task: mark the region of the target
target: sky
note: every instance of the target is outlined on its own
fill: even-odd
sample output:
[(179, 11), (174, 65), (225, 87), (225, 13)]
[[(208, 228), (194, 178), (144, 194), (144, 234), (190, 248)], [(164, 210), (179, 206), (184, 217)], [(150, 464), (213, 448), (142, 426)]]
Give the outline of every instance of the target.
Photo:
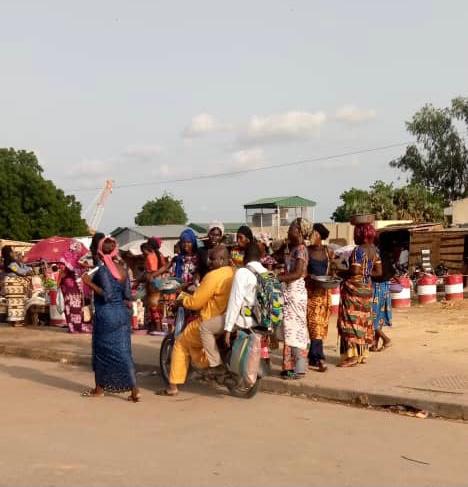
[[(412, 140), (404, 124), (426, 102), (445, 107), (455, 96), (468, 96), (468, 2), (464, 0), (353, 0), (235, 0), (160, 1), (156, 0), (0, 0), (0, 146), (35, 151), (47, 177), (82, 202), (84, 211), (90, 208), (106, 179), (113, 179), (116, 186), (108, 201), (100, 228), (105, 231), (131, 224), (144, 203), (167, 192), (182, 200), (191, 222), (244, 221), (243, 204), (262, 197), (297, 195), (317, 201), (316, 219), (328, 222), (342, 192), (351, 187), (365, 188), (378, 179), (401, 184), (405, 177), (387, 163), (404, 152), (404, 145)], [(209, 179), (169, 182), (203, 175), (242, 171), (306, 160), (311, 162)], [(391, 148), (338, 157), (327, 157), (396, 144)]]

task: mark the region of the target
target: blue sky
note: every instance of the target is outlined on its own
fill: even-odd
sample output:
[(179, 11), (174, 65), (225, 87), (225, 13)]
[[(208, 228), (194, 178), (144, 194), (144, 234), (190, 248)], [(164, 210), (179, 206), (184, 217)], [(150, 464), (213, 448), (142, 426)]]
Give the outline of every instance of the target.
[(317, 218), (327, 221), (338, 203), (340, 193), (351, 186), (366, 187), (377, 179), (396, 181), (400, 173), (388, 167), (388, 161), (402, 153), (403, 147), (275, 170), (209, 180), (164, 184), (159, 181), (282, 163), (409, 141), (404, 124), (422, 104), (447, 105), (452, 97), (467, 94), (468, 2), (462, 0), (352, 1), (209, 1), (83, 0), (76, 2), (57, 0), (0, 0), (0, 57), (2, 69), (0, 80), (0, 145), (36, 151), (48, 177), (58, 185), (75, 193), (86, 208), (108, 176), (118, 184), (153, 182), (157, 184), (116, 189), (108, 201), (102, 224), (103, 230), (130, 224), (143, 203), (167, 190), (183, 200), (191, 221), (237, 221), (243, 219), (242, 203), (261, 197), (294, 194), (317, 200)]

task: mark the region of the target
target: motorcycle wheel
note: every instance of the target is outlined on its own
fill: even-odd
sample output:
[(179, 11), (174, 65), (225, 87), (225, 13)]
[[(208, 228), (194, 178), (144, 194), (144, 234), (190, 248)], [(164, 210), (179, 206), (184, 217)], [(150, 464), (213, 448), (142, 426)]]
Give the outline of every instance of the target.
[(254, 385), (250, 387), (246, 387), (239, 384), (231, 384), (226, 380), (225, 385), (228, 389), (230, 394), (235, 397), (239, 398), (248, 399), (253, 398), (257, 393), (259, 389), (261, 379), (258, 377)]
[(175, 338), (173, 334), (168, 334), (170, 335), (166, 335), (161, 344), (159, 361), (160, 363), (160, 369), (162, 377), (166, 384), (169, 384), (169, 379), (171, 363), (171, 356), (175, 341)]

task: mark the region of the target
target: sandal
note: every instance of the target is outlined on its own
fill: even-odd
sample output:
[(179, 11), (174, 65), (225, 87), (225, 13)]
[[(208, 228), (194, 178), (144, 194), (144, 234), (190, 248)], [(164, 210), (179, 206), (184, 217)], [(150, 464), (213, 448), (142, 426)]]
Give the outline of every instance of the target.
[(387, 349), (392, 347), (392, 345), (393, 345), (391, 341), (386, 344), (383, 344), (381, 348), (377, 351), (381, 352)]
[(170, 392), (166, 389), (160, 389), (162, 390), (155, 391), (155, 395), (162, 396), (164, 396), (173, 397), (178, 395), (178, 392)]
[(81, 397), (85, 397), (96, 398), (104, 397), (104, 392), (100, 393), (96, 393), (95, 389), (90, 389), (81, 393)]
[(132, 393), (130, 396), (128, 396), (127, 400), (135, 403), (140, 402), (141, 402), (141, 395), (139, 394), (138, 393), (135, 397)]
[(346, 360), (337, 365), (337, 367), (344, 368), (354, 367), (354, 366), (358, 365), (358, 361), (357, 360), (351, 361), (348, 359), (346, 359)]
[(295, 380), (299, 379), (298, 375), (293, 371), (289, 371), (289, 370), (287, 371), (282, 371), (280, 375), (283, 380)]

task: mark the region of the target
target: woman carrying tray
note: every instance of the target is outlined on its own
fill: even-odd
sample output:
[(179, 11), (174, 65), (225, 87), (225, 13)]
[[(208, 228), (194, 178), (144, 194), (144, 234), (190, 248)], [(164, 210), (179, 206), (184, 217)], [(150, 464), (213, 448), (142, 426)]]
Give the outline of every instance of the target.
[(312, 277), (317, 276), (326, 276), (329, 274), (330, 262), (333, 257), (333, 251), (323, 244), (323, 240), (327, 239), (329, 235), (329, 231), (323, 224), (317, 223), (313, 225), (312, 244), (308, 246), (308, 275), (306, 280), (306, 284), (308, 296), (307, 307), (307, 323), (311, 342), (308, 355), (309, 368), (312, 369), (318, 368), (318, 372), (325, 372), (327, 368), (324, 362), (325, 358), (323, 347), (323, 340), (327, 337), (332, 305), (331, 298), (331, 289), (320, 287), (318, 282), (313, 280)]

